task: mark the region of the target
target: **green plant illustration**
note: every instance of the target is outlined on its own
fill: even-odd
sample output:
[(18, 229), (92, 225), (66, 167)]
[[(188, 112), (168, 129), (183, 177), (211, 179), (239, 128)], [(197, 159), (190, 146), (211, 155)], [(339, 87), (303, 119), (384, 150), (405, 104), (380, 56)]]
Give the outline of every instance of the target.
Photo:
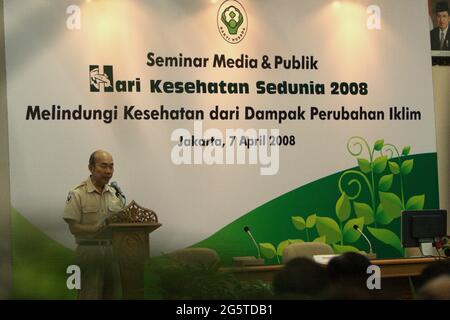
[[(367, 230), (367, 235), (380, 244), (394, 248), (400, 255), (404, 254), (399, 236), (399, 230), (395, 230), (394, 223), (400, 219), (402, 210), (420, 210), (424, 208), (425, 202), (425, 194), (407, 195), (407, 180), (414, 167), (414, 159), (408, 159), (411, 150), (411, 146), (405, 146), (400, 154), (397, 147), (392, 144), (385, 143), (383, 139), (375, 141), (372, 148), (363, 137), (353, 136), (347, 141), (347, 150), (356, 159), (357, 168), (345, 171), (340, 176), (338, 182), (339, 197), (336, 202), (333, 216), (325, 215), (321, 216), (315, 213), (305, 216), (290, 216), (293, 227), (300, 232), (299, 239), (281, 241), (276, 248), (272, 243), (260, 243), (261, 254), (266, 259), (272, 259), (276, 257), (279, 264), (285, 248), (290, 244), (296, 242), (321, 242), (329, 244), (337, 254), (349, 251), (360, 252), (361, 248), (356, 245), (362, 234), (353, 228), (356, 224), (361, 231)], [(397, 195), (393, 190), (394, 185), (399, 186), (400, 191)]]
[[(377, 240), (398, 250), (399, 254), (403, 254), (400, 237), (388, 226), (395, 220), (400, 218), (402, 210), (418, 210), (423, 209), (425, 202), (425, 194), (411, 196), (405, 204), (405, 181), (408, 175), (413, 171), (414, 159), (406, 159), (410, 152), (411, 146), (405, 146), (400, 154), (396, 146), (392, 144), (385, 144), (384, 140), (377, 140), (371, 149), (368, 143), (364, 138), (355, 136), (350, 138), (347, 144), (347, 149), (351, 155), (358, 157), (357, 159), (360, 171), (352, 170), (347, 171), (342, 174), (338, 184), (340, 192), (344, 195), (343, 178), (352, 174), (354, 178), (348, 181), (346, 186), (349, 187), (353, 184), (357, 184), (357, 191), (352, 194), (348, 199), (353, 202), (354, 211), (356, 216), (364, 218), (364, 225), (372, 236)], [(360, 202), (356, 201), (361, 196), (362, 186), (361, 182), (355, 177), (361, 177), (370, 194), (370, 203)], [(396, 178), (400, 184), (400, 196), (391, 191), (392, 186)], [(364, 150), (368, 153), (368, 158), (361, 158)]]

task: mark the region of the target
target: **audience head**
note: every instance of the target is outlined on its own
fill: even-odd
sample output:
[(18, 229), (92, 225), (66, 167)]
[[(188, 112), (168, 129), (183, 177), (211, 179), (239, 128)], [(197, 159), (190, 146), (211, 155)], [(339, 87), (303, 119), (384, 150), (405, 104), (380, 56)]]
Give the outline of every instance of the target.
[(368, 275), (367, 270), (371, 264), (369, 260), (364, 256), (358, 253), (352, 252), (347, 252), (330, 260), (327, 267), (327, 270), (330, 281), (334, 283), (339, 282), (344, 282), (353, 281), (360, 282), (364, 280), (364, 286)]
[(352, 252), (347, 252), (330, 260), (327, 266), (327, 270), (330, 281), (330, 286), (326, 292), (325, 296), (327, 299), (340, 300), (357, 300), (376, 299), (383, 298), (378, 290), (369, 290), (367, 286), (367, 280), (369, 276), (367, 272), (368, 268), (371, 264), (369, 260), (364, 256), (358, 253)]
[(441, 276), (434, 278), (423, 285), (419, 291), (418, 290), (417, 299), (432, 300), (450, 300), (450, 275), (441, 275)]
[(274, 293), (278, 296), (297, 298), (318, 298), (327, 286), (328, 284), (328, 279), (325, 267), (317, 263), (310, 259), (302, 257), (296, 258), (289, 261), (281, 271), (274, 276), (273, 285)]
[(426, 284), (427, 283), (438, 277), (445, 275), (450, 276), (450, 260), (446, 259), (447, 260), (442, 260), (434, 262), (427, 266), (422, 272), (419, 280), (419, 284), (418, 287), (420, 288)]
[(329, 300), (369, 300), (383, 298), (380, 293), (376, 290), (371, 291), (363, 287), (359, 284), (352, 281), (346, 282), (342, 282), (332, 283), (330, 285), (324, 294), (324, 297)]

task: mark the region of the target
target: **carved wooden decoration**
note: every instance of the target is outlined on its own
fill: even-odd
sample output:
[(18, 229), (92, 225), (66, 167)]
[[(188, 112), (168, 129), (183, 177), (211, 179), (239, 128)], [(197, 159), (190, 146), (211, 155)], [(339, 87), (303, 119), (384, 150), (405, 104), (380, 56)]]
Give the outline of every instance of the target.
[(161, 226), (158, 222), (158, 218), (154, 211), (140, 206), (134, 201), (130, 201), (132, 202), (121, 211), (108, 217), (106, 224), (102, 230), (94, 238), (112, 240), (114, 255), (116, 260), (119, 264), (123, 297), (125, 299), (144, 299), (144, 277), (145, 265), (149, 258), (149, 252), (150, 248), (149, 241), (149, 234)]
[(140, 206), (133, 200), (131, 203), (118, 213), (112, 216), (108, 219), (108, 223), (158, 223), (158, 219), (156, 214), (154, 211)]

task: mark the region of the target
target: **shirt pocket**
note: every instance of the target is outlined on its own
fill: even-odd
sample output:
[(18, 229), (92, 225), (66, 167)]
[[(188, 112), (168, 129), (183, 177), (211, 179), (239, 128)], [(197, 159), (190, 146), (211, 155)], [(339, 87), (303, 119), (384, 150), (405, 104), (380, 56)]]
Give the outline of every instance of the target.
[(113, 198), (108, 204), (108, 208), (109, 214), (114, 214), (119, 212), (123, 209), (121, 201), (117, 198)]
[(98, 206), (94, 205), (87, 205), (82, 208), (82, 215), (81, 220), (82, 224), (94, 224), (98, 222), (99, 218), (99, 210)]

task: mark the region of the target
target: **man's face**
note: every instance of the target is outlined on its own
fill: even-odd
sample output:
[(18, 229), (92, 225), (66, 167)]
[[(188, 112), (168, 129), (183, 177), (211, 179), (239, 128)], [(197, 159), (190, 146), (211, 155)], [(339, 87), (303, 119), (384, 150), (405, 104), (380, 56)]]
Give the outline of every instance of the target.
[(98, 152), (95, 156), (95, 166), (91, 166), (89, 167), (91, 174), (91, 178), (96, 185), (103, 186), (107, 184), (113, 176), (114, 168), (113, 159), (111, 155), (106, 152)]
[(449, 25), (449, 13), (446, 11), (440, 11), (442, 12), (437, 12), (437, 17), (438, 27), (443, 30), (444, 29)]

